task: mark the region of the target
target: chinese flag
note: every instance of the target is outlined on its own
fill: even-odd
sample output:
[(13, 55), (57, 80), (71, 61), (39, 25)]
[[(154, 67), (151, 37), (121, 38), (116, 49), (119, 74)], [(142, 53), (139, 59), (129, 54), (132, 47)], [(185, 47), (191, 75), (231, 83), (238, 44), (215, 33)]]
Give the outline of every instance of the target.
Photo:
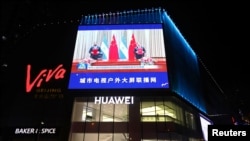
[(130, 52), (128, 52), (129, 58), (128, 56), (129, 60), (134, 60), (135, 59), (134, 50), (136, 46), (136, 41), (133, 33), (132, 35), (132, 39), (131, 39), (128, 51)]
[(113, 35), (109, 49), (109, 60), (113, 61), (116, 60), (116, 62), (119, 58), (118, 49), (116, 41), (115, 36)]

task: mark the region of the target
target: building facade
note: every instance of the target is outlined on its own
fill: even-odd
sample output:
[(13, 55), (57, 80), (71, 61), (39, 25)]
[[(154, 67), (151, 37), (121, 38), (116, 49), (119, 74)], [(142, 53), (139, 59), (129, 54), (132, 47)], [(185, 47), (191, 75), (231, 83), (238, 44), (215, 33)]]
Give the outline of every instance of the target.
[[(176, 27), (164, 9), (157, 8), (134, 11), (129, 11), (96, 15), (83, 16), (80, 25), (51, 25), (38, 30), (29, 37), (20, 42), (17, 46), (23, 47), (11, 55), (16, 56), (21, 50), (25, 55), (16, 63), (14, 59), (5, 77), (6, 82), (3, 89), (4, 97), (3, 105), (8, 105), (3, 113), (2, 128), (3, 140), (18, 141), (103, 141), (164, 141), (168, 140), (193, 141), (207, 140), (206, 135), (207, 126), (213, 122), (207, 117), (211, 109), (204, 99), (204, 93), (199, 70), (199, 63), (195, 53)], [(100, 45), (102, 52), (101, 59), (88, 59), (89, 47), (95, 42)], [(144, 46), (146, 55), (139, 59), (134, 56), (134, 49), (138, 43)], [(99, 53), (96, 49), (93, 53)], [(11, 86), (15, 85), (15, 90)]]

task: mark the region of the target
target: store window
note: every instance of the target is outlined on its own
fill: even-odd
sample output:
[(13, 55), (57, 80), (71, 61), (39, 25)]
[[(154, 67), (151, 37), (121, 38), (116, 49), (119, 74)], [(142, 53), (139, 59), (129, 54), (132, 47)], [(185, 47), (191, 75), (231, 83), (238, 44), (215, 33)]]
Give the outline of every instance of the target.
[(128, 105), (126, 104), (116, 104), (118, 105), (112, 104), (95, 104), (92, 102), (75, 102), (73, 111), (72, 120), (73, 121), (92, 122), (100, 122), (98, 121), (105, 122), (127, 122), (128, 120)]
[(168, 101), (142, 101), (141, 104), (140, 113), (141, 111), (141, 121), (144, 122), (169, 122), (182, 123), (183, 116), (182, 113), (182, 109), (178, 106), (172, 102)]
[(96, 104), (93, 102), (91, 97), (87, 98), (76, 98), (76, 101), (74, 103), (72, 117), (72, 127), (69, 141), (106, 141), (110, 140), (115, 141), (119, 141), (128, 140), (129, 135), (128, 134), (128, 105), (126, 104)]
[(186, 125), (187, 127), (191, 129), (196, 130), (196, 125), (195, 118), (194, 114), (191, 113), (187, 111), (185, 111)]
[[(141, 98), (138, 97), (138, 102), (132, 105), (126, 104), (95, 104), (91, 97), (86, 97), (79, 100), (79, 99), (74, 102), (72, 117), (72, 123), (70, 137), (69, 141), (103, 141), (107, 140), (118, 141), (128, 140), (136, 138), (140, 139), (144, 141), (177, 140), (183, 140), (184, 136), (180, 134), (171, 131), (177, 126), (176, 130), (185, 125), (187, 127), (192, 130), (196, 131), (196, 119), (193, 113), (189, 112), (186, 109), (189, 107), (182, 106), (180, 102), (175, 100), (168, 97), (160, 98), (145, 97)], [(191, 138), (190, 139), (188, 135), (186, 140), (195, 141), (197, 138)]]

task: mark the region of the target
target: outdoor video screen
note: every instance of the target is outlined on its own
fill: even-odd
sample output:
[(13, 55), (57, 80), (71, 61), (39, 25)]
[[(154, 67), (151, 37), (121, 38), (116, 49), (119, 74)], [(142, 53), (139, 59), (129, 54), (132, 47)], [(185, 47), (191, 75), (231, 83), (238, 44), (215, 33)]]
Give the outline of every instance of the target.
[(68, 89), (129, 89), (134, 88), (138, 89), (151, 88), (159, 88), (164, 89), (169, 88), (167, 65), (162, 24), (131, 24), (127, 25), (87, 25), (79, 26), (78, 29), (74, 51), (69, 82)]

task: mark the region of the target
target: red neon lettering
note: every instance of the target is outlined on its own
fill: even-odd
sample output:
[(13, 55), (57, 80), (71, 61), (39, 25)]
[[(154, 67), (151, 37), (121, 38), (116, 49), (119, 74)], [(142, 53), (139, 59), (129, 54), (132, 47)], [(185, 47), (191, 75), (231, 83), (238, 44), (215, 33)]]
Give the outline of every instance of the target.
[(30, 78), (31, 79), (30, 73), (31, 71), (31, 65), (27, 65), (27, 69), (26, 84), (26, 91), (27, 93), (31, 91), (35, 85), (35, 83), (37, 88), (40, 87), (45, 77), (45, 82), (49, 82), (54, 75), (54, 79), (60, 79), (64, 78), (64, 76), (66, 71), (67, 70), (61, 67), (64, 65), (60, 64), (60, 66), (59, 64), (55, 70), (49, 69), (50, 70), (44, 69), (40, 71), (40, 72), (32, 82), (31, 82)]

